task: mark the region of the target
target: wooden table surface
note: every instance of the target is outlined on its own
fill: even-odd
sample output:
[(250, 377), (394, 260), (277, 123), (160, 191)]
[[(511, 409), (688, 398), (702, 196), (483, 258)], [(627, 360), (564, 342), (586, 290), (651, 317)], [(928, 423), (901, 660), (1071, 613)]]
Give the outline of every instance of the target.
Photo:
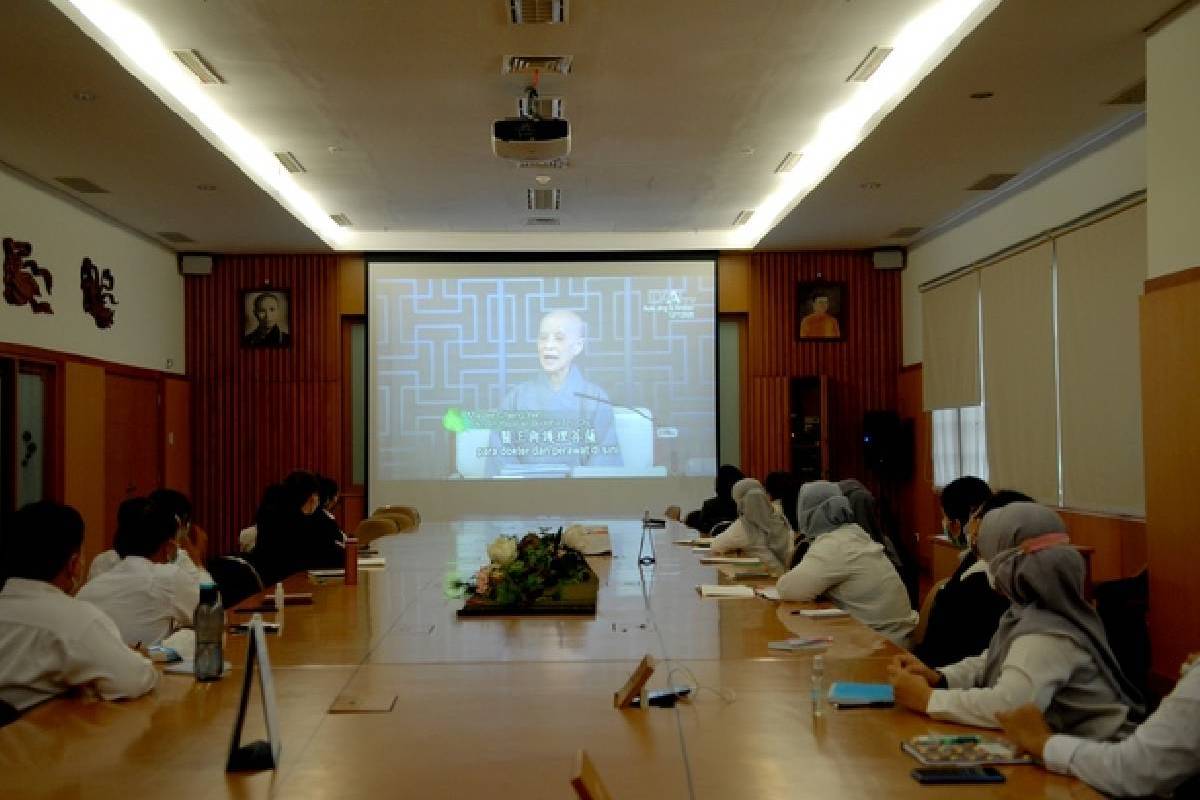
[[(165, 674), (154, 693), (133, 702), (106, 703), (79, 697), (56, 699), (40, 706), (0, 731), (0, 797), (111, 798), (243, 798), (472, 797), (567, 798), (574, 752), (586, 748), (614, 798), (913, 797), (948, 791), (921, 787), (908, 776), (916, 763), (899, 751), (899, 740), (922, 733), (963, 730), (901, 710), (830, 711), (814, 723), (809, 704), (811, 656), (768, 651), (767, 642), (799, 635), (832, 635), (835, 643), (826, 653), (826, 680), (884, 680), (894, 645), (851, 619), (815, 620), (790, 613), (800, 606), (759, 600), (703, 600), (694, 586), (718, 580), (688, 547), (672, 545), (682, 528), (656, 531), (657, 564), (638, 568), (639, 521), (609, 520), (615, 557), (591, 559), (602, 585), (595, 618), (457, 619), (461, 601), (445, 596), (447, 575), (468, 575), (486, 560), (486, 544), (500, 533), (522, 533), (532, 525), (516, 521), (424, 524), (419, 532), (378, 540), (387, 569), (361, 572), (359, 586), (311, 585), (306, 575), (288, 580), (288, 591), (313, 591), (315, 604), (286, 608), (281, 635), (269, 637), (284, 746), (277, 772), (227, 777), (223, 770), (240, 689), (245, 637), (229, 637), (226, 656), (236, 665), (234, 675), (211, 685)], [(611, 697), (645, 652), (661, 660), (650, 687), (697, 681), (702, 689), (674, 710), (615, 711)], [(1029, 767), (1015, 767), (1003, 786), (953, 788), (953, 797), (1098, 797), (1082, 784)], [(395, 706), (386, 712), (328, 713), (335, 701), (371, 706), (395, 695)], [(257, 697), (248, 716), (247, 739), (264, 735)]]

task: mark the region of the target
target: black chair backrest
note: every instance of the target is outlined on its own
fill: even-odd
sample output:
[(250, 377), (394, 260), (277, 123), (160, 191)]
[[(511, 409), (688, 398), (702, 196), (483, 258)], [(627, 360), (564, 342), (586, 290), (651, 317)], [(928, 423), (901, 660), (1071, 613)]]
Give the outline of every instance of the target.
[(4, 701), (0, 700), (0, 728), (14, 721), (20, 716), (15, 707)]
[(1148, 583), (1148, 571), (1144, 569), (1133, 577), (1105, 582), (1097, 585), (1094, 590), (1097, 612), (1101, 619), (1111, 648), (1127, 678), (1147, 697), (1150, 668), (1150, 638), (1147, 620), (1149, 588)]

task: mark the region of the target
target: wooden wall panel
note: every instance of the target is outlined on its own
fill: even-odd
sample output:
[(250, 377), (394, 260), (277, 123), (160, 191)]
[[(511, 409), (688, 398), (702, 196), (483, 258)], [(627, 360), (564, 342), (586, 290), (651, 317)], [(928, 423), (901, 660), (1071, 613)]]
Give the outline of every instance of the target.
[[(787, 468), (788, 456), (779, 461), (780, 447), (786, 451), (788, 438), (786, 379), (795, 376), (824, 374), (829, 378), (830, 426), (830, 467), (837, 478), (858, 477), (873, 486), (875, 481), (865, 471), (861, 442), (863, 413), (869, 410), (894, 410), (897, 406), (897, 380), (901, 364), (900, 273), (875, 270), (868, 252), (846, 251), (842, 252), (806, 252), (754, 253), (750, 255), (748, 355), (746, 374), (752, 387), (757, 379), (783, 379), (783, 413), (778, 413), (778, 403), (758, 409), (752, 402), (743, 425), (743, 451), (750, 473), (762, 478), (764, 468)], [(846, 283), (848, 309), (843, 328), (845, 339), (837, 342), (799, 342), (794, 339), (796, 324), (796, 284), (803, 280), (826, 280)]]
[(65, 456), (63, 502), (77, 509), (85, 522), (84, 563), (88, 565), (93, 557), (107, 547), (106, 536), (104, 467), (105, 463), (105, 400), (106, 374), (103, 366), (68, 361), (64, 364), (65, 388), (65, 404), (63, 420), (63, 439)]
[(932, 455), (932, 414), (923, 410), (922, 368), (920, 364), (904, 367), (899, 374), (898, 387), (898, 412), (902, 419), (912, 419), (914, 427), (914, 477), (899, 488), (898, 507), (901, 533), (911, 542), (914, 538), (918, 543), (918, 551), (921, 562), (927, 567), (933, 562), (933, 538), (941, 531), (941, 514), (938, 496), (933, 484)]
[(1143, 432), (1146, 491), (1147, 550), (1150, 581), (1150, 614), (1154, 673), (1164, 678), (1177, 675), (1178, 666), (1189, 651), (1200, 649), (1200, 583), (1196, 577), (1196, 565), (1200, 563), (1200, 537), (1197, 533), (1195, 476), (1200, 465), (1200, 318), (1200, 269), (1147, 284), (1147, 292), (1140, 301)]
[[(790, 469), (790, 451), (787, 424), (789, 416), (789, 379), (785, 377), (752, 377), (747, 382), (747, 389), (741, 410), (741, 435), (743, 459), (742, 469), (745, 474), (763, 480), (767, 474), (773, 471)], [(777, 424), (768, 425), (768, 420)]]
[[(262, 490), (294, 469), (303, 468), (341, 477), (341, 388), (338, 256), (217, 256), (212, 275), (186, 279), (187, 359), (192, 378), (194, 503), (197, 521), (209, 531), (215, 551), (233, 551), (238, 530), (251, 523)], [(243, 348), (241, 344), (241, 290), (268, 287), (291, 292), (291, 347), (278, 349)]]
[(163, 468), (163, 485), (182, 491), (190, 497), (192, 493), (191, 404), (190, 384), (186, 379), (164, 378), (163, 383), (164, 459)]

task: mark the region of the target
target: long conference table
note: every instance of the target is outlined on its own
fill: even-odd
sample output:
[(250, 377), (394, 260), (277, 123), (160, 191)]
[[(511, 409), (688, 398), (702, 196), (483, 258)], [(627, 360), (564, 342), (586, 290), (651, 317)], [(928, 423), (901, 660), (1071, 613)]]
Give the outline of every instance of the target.
[[(595, 618), (457, 618), (462, 601), (446, 596), (447, 575), (468, 575), (487, 560), (486, 545), (500, 533), (522, 533), (558, 520), (427, 522), (418, 532), (376, 541), (387, 567), (360, 573), (359, 585), (312, 584), (305, 574), (288, 580), (287, 591), (312, 591), (313, 605), (286, 607), (281, 633), (268, 639), (284, 749), (274, 772), (227, 775), (224, 770), (243, 677), (245, 636), (229, 636), (226, 652), (235, 672), (216, 683), (197, 683), (189, 676), (164, 675), (155, 691), (139, 700), (108, 703), (80, 696), (51, 699), (0, 731), (0, 798), (307, 798), (440, 797), (569, 798), (575, 751), (585, 749), (613, 798), (868, 798), (883, 797), (1098, 798), (1083, 783), (1028, 766), (1003, 768), (1008, 782), (993, 786), (921, 787), (909, 776), (916, 763), (899, 750), (902, 739), (929, 732), (954, 733), (966, 730), (899, 709), (835, 710), (815, 720), (809, 702), (812, 655), (769, 651), (768, 642), (793, 636), (830, 635), (834, 643), (825, 653), (825, 680), (883, 681), (896, 646), (850, 618), (814, 620), (791, 613), (804, 605), (753, 599), (702, 600), (695, 586), (719, 581), (715, 567), (701, 565), (691, 548), (671, 543), (688, 535), (682, 525), (654, 531), (657, 563), (639, 567), (640, 520), (585, 520), (609, 525), (614, 556), (589, 558), (602, 583)], [(649, 688), (696, 681), (703, 688), (673, 709), (614, 710), (613, 694), (647, 652), (660, 661)], [(244, 741), (265, 735), (257, 689), (252, 698)]]

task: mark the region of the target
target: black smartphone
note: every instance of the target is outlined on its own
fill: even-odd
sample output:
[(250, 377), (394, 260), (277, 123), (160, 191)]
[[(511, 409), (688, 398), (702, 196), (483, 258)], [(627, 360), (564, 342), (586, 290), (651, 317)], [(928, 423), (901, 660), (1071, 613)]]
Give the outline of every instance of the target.
[(922, 784), (932, 785), (961, 784), (989, 784), (1005, 782), (1005, 776), (993, 767), (985, 766), (959, 767), (945, 766), (936, 767), (922, 767), (914, 769), (911, 774), (916, 781)]

